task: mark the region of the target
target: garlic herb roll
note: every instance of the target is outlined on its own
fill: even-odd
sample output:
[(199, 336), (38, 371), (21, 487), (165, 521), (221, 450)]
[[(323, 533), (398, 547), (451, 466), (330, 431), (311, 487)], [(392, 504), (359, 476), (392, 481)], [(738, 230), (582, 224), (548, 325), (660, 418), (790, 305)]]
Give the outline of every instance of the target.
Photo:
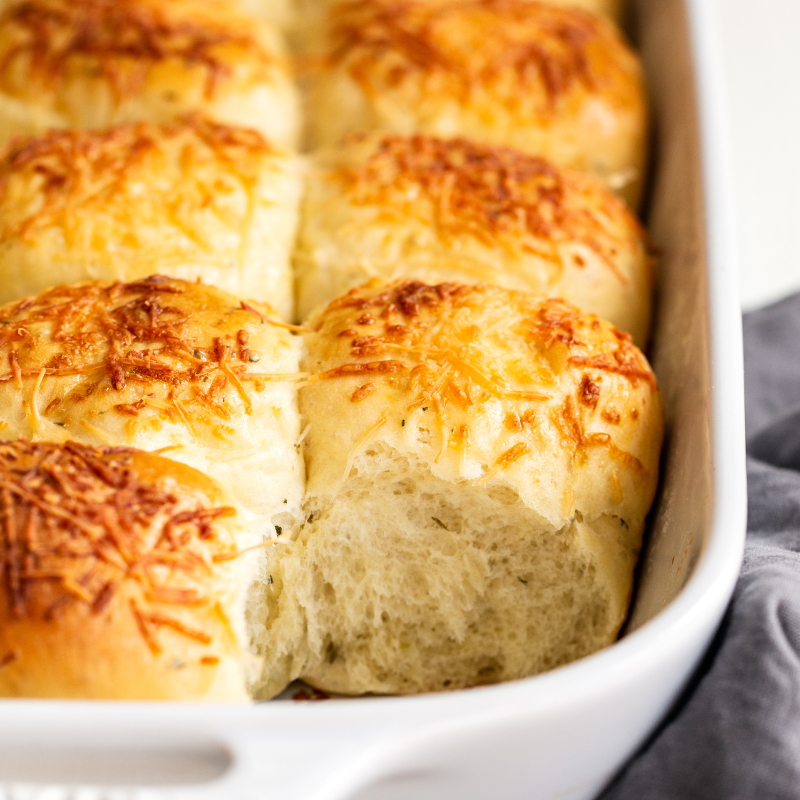
[(319, 305), (375, 276), (388, 280), (410, 276), (429, 283), (452, 281), (493, 284), (567, 299), (585, 311), (602, 316), (643, 344), (647, 339), (653, 284), (653, 271), (643, 229), (624, 203), (596, 180), (581, 173), (559, 169), (540, 158), (511, 149), (456, 139), (445, 140), (421, 135), (406, 137), (390, 134), (351, 134), (343, 144), (317, 157), (309, 175), (295, 260), (298, 276), (298, 306), (302, 318)]
[(0, 308), (0, 421), (3, 437), (48, 441), (75, 440), (95, 446), (132, 446), (151, 451), (158, 450), (211, 476), (230, 489), (246, 507), (261, 516), (264, 532), (293, 525), (303, 493), (303, 466), (295, 445), (300, 433), (295, 387), (299, 341), (276, 323), (268, 308), (261, 309), (208, 286), (157, 276), (133, 283), (80, 283), (59, 287)]
[(5, 564), (0, 589), (0, 697), (135, 699), (242, 702), (248, 699), (247, 687), (257, 661), (249, 652), (244, 621), (245, 594), (261, 550), (248, 550), (262, 542), (231, 498), (219, 485), (197, 471), (158, 456), (122, 448), (97, 449), (79, 444), (26, 443), (0, 442), (0, 506), (4, 521), (0, 531)]
[(91, 279), (133, 281), (158, 273), (209, 283), (239, 296), (267, 301), (287, 320), (293, 315), (293, 278), (289, 258), (294, 242), (302, 180), (297, 157), (274, 149), (254, 130), (229, 127), (193, 115), (165, 124), (133, 123), (99, 132), (52, 131), (33, 138), (15, 140), (0, 156), (0, 302), (7, 302), (55, 285)]
[(33, 134), (52, 128), (97, 129), (131, 121), (161, 122), (195, 110), (223, 122), (257, 128), (278, 147), (295, 146), (298, 126), (297, 98), (280, 35), (267, 21), (243, 13), (220, 0), (7, 0), (0, 14), (0, 143), (14, 134)]
[(288, 631), (302, 631), (308, 652), (294, 661), (295, 674), (323, 690), (346, 693), (409, 693), (449, 689), (520, 678), (573, 661), (613, 643), (625, 618), (646, 516), (655, 493), (662, 431), (661, 401), (653, 372), (628, 335), (564, 302), (494, 287), (410, 282), (373, 283), (342, 296), (311, 318), (304, 369), (315, 374), (300, 390), (300, 409), (310, 427), (303, 444), (307, 469), (306, 522), (291, 550), (275, 568), (283, 588), (268, 628), (273, 638), (289, 641)]
[(642, 69), (638, 58), (611, 22), (580, 10), (526, 0), (373, 0), (368, 3), (345, 0), (331, 6), (321, 47), (327, 58), (311, 88), (308, 111), (313, 146), (336, 144), (348, 131), (379, 130), (406, 135), (422, 133), (445, 137), (458, 136), (512, 147), (544, 157), (558, 165), (592, 173), (635, 206), (640, 192), (646, 149), (646, 107)]

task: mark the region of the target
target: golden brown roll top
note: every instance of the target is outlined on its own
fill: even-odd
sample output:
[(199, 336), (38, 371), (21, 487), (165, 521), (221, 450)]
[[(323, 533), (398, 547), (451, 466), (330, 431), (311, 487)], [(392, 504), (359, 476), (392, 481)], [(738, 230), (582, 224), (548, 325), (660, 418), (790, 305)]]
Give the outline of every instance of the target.
[[(376, 281), (342, 295), (308, 322), (315, 332), (307, 338), (306, 370), (315, 376), (300, 391), (302, 408), (311, 426), (305, 441), (309, 456), (308, 495), (334, 492), (349, 463), (367, 446), (381, 440), (424, 461), (442, 478), (512, 486), (523, 501), (553, 523), (562, 524), (577, 511), (588, 517), (616, 512), (641, 524), (655, 492), (660, 441), (660, 400), (653, 371), (628, 335), (562, 301), (534, 297), (493, 286), (426, 285), (414, 280), (387, 284)], [(336, 412), (318, 416), (318, 410), (336, 404)]]
[(346, 133), (357, 130), (381, 130), (403, 134), (423, 133), (441, 136), (462, 135), (472, 139), (506, 145), (548, 158), (556, 164), (593, 173), (635, 205), (639, 193), (645, 154), (646, 114), (642, 72), (639, 60), (610, 22), (580, 10), (525, 0), (448, 0), (432, 3), (421, 0), (375, 0), (369, 3), (354, 1), (336, 3), (330, 10), (321, 47), (328, 56), (313, 85), (308, 111), (314, 146), (337, 143)]
[(202, 470), (230, 488), (245, 505), (275, 526), (284, 527), (298, 514), (303, 490), (303, 467), (295, 448), (300, 431), (293, 381), (297, 379), (297, 340), (284, 329), (267, 307), (259, 308), (211, 287), (157, 276), (133, 283), (84, 283), (59, 287), (0, 308), (0, 423), (4, 437), (57, 441), (72, 439), (97, 446), (132, 446), (168, 452), (169, 457)]
[(0, 695), (7, 697), (244, 701), (255, 658), (249, 654), (244, 626), (244, 596), (259, 551), (241, 552), (261, 543), (232, 498), (218, 485), (197, 471), (154, 455), (120, 448), (98, 449), (74, 443), (56, 444), (5, 442), (0, 443), (0, 498), (3, 569), (0, 584)]
[(646, 341), (651, 308), (652, 266), (643, 229), (622, 201), (590, 176), (556, 167), (542, 159), (516, 150), (458, 139), (377, 134), (351, 134), (343, 144), (317, 156), (308, 178), (295, 261), (298, 274), (298, 310), (303, 317), (320, 304), (375, 276), (388, 280), (411, 276), (432, 284), (443, 281), (482, 282), (563, 298), (631, 333), (639, 344)]
[(247, 15), (218, 0), (83, 0), (8, 0), (0, 14), (0, 142), (17, 133), (31, 134), (55, 127), (85, 129), (104, 128), (121, 122), (142, 120), (160, 122), (190, 111), (201, 111), (220, 121), (256, 127), (278, 146), (294, 146), (297, 130), (296, 96), (278, 32), (264, 20)]
[[(522, 677), (580, 658), (613, 642), (625, 618), (645, 519), (656, 489), (662, 429), (661, 401), (653, 372), (628, 335), (564, 302), (490, 286), (377, 281), (344, 294), (311, 318), (303, 369), (314, 374), (300, 390), (300, 407), (310, 428), (303, 444), (307, 467), (306, 522), (292, 548), (274, 568), (280, 591), (265, 631), (269, 639), (299, 643), (288, 673), (330, 691), (405, 693), (449, 689)], [(288, 661), (269, 653), (266, 674), (278, 674)]]
[(195, 114), (165, 124), (133, 123), (102, 131), (52, 131), (33, 138), (16, 140), (0, 154), (0, 302), (7, 302), (54, 285), (90, 279), (134, 281), (158, 272), (190, 280), (199, 279), (240, 296), (267, 301), (286, 318), (292, 317), (294, 288), (289, 256), (294, 242), (301, 182), (297, 158), (272, 147), (258, 131), (217, 124)]

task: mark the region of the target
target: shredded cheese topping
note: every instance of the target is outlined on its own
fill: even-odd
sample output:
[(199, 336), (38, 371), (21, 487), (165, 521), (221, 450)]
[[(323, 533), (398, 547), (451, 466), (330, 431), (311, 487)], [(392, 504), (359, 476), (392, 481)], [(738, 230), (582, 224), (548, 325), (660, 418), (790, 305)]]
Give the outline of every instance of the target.
[(546, 160), (509, 148), (482, 144), (464, 139), (442, 139), (420, 135), (409, 136), (385, 135), (376, 138), (363, 134), (351, 134), (350, 144), (373, 140), (372, 149), (364, 162), (332, 169), (329, 177), (343, 185), (349, 201), (358, 206), (374, 208), (381, 221), (415, 219), (434, 226), (444, 245), (451, 246), (455, 237), (468, 236), (487, 246), (503, 248), (520, 258), (531, 254), (554, 264), (554, 276), (564, 267), (562, 246), (578, 244), (595, 253), (623, 285), (628, 281), (617, 265), (618, 252), (646, 238), (643, 228), (619, 198), (584, 176), (558, 169)]
[[(170, 258), (192, 257), (211, 260), (220, 243), (219, 232), (241, 237), (245, 212), (234, 198), (251, 197), (267, 163), (280, 170), (283, 156), (274, 152), (259, 132), (217, 124), (197, 115), (190, 115), (163, 125), (140, 123), (119, 126), (106, 131), (55, 130), (36, 137), (12, 141), (0, 156), (0, 239), (17, 239), (30, 244), (45, 230), (57, 228), (71, 251), (91, 253), (92, 258), (114, 258), (114, 251), (135, 250), (139, 264), (164, 258), (165, 243), (169, 243)], [(116, 243), (109, 256), (107, 242)]]
[(164, 487), (164, 481), (144, 482), (138, 478), (134, 462), (136, 451), (117, 448), (98, 449), (71, 442), (64, 445), (0, 442), (0, 543), (3, 555), (2, 590), (7, 595), (11, 617), (53, 619), (77, 603), (88, 606), (92, 614), (102, 615), (123, 590), (129, 597), (128, 606), (148, 647), (156, 654), (161, 651), (157, 633), (163, 626), (206, 645), (213, 641), (209, 632), (193, 629), (169, 612), (169, 607), (212, 607), (217, 600), (207, 591), (215, 560), (237, 556), (233, 535), (218, 525), (218, 520), (236, 513), (231, 507), (213, 507)]
[[(43, 425), (69, 424), (73, 414), (91, 417), (90, 406), (100, 396), (109, 398), (107, 410), (133, 418), (154, 413), (193, 432), (197, 424), (216, 426), (224, 434), (238, 409), (249, 415), (254, 410), (250, 393), (263, 391), (266, 381), (299, 379), (297, 374), (270, 373), (263, 377), (251, 367), (250, 333), (267, 331), (260, 314), (240, 307), (233, 299), (209, 287), (154, 275), (145, 280), (127, 284), (88, 283), (60, 287), (0, 308), (0, 363), (6, 362), (9, 370), (0, 373), (0, 384), (14, 382), (20, 387), (33, 379), (28, 418), (34, 432), (44, 435)], [(41, 410), (44, 389), (51, 395), (58, 379), (79, 378), (59, 385), (67, 386), (65, 397), (58, 394)], [(197, 312), (210, 317), (197, 324)]]
[(628, 94), (628, 60), (634, 59), (613, 27), (590, 13), (528, 0), (445, 0), (433, 3), (422, 0), (347, 0), (333, 6), (330, 19), (333, 32), (329, 63), (344, 66), (368, 96), (376, 96), (387, 84), (391, 89), (413, 78), (423, 81), (428, 91), (457, 99), (464, 104), (472, 103), (482, 90), (491, 89), (493, 99), (514, 111), (536, 98), (539, 113), (553, 113), (564, 98), (575, 90)]
[[(348, 380), (344, 390), (352, 403), (376, 402), (376, 409), (385, 405), (376, 393), (381, 384), (407, 398), (403, 414), (429, 414), (439, 433), (436, 464), (452, 446), (466, 452), (471, 436), (463, 414), (493, 401), (502, 401), (511, 444), (490, 466), (478, 482), (483, 483), (534, 451), (542, 425), (548, 420), (560, 436), (567, 451), (576, 457), (593, 447), (603, 447), (628, 469), (642, 473), (645, 469), (636, 457), (617, 446), (608, 432), (587, 428), (594, 415), (608, 425), (604, 397), (620, 394), (634, 400), (634, 390), (644, 382), (654, 394), (658, 391), (652, 369), (628, 335), (560, 300), (536, 297), (496, 287), (449, 284), (430, 286), (413, 280), (386, 285), (378, 282), (354, 290), (332, 302), (316, 319), (315, 334), (330, 344), (324, 369), (310, 378), (310, 382)], [(348, 458), (348, 473), (355, 454), (377, 428), (368, 430)], [(638, 420), (638, 407), (632, 406), (631, 421)]]

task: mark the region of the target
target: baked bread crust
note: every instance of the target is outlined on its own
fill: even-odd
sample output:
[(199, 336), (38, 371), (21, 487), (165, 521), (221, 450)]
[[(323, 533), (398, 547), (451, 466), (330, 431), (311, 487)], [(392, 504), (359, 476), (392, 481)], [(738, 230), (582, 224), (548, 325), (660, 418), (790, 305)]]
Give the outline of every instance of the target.
[(74, 440), (97, 446), (133, 446), (148, 450), (159, 450), (212, 476), (233, 492), (245, 506), (262, 517), (264, 532), (290, 524), (298, 512), (303, 490), (303, 466), (295, 447), (300, 431), (296, 400), (298, 343), (269, 310), (240, 300), (211, 287), (158, 276), (131, 283), (82, 283), (61, 287), (0, 307), (0, 410), (3, 437), (48, 441)]
[(371, 133), (350, 135), (342, 145), (314, 158), (304, 197), (301, 228), (294, 259), (298, 277), (298, 309), (302, 318), (319, 305), (376, 276), (388, 281), (408, 276), (429, 283), (455, 281), (492, 284), (563, 298), (631, 333), (638, 344), (647, 341), (654, 274), (643, 228), (621, 200), (588, 175), (557, 168), (542, 159), (515, 150), (458, 139)]
[(445, 0), (433, 4), (424, 0), (378, 0), (368, 3), (355, 1), (339, 3), (331, 7), (321, 47), (327, 59), (313, 83), (308, 110), (312, 143), (316, 147), (335, 144), (349, 131), (380, 130), (406, 135), (422, 133), (446, 137), (458, 135), (515, 148), (544, 157), (558, 165), (592, 173), (636, 206), (641, 188), (646, 147), (646, 107), (641, 62), (611, 22), (580, 10), (526, 0)]
[(97, 449), (71, 442), (62, 445), (0, 442), (0, 538), (5, 566), (0, 587), (0, 697), (151, 699), (246, 702), (248, 675), (257, 660), (249, 654), (243, 623), (243, 594), (254, 568), (257, 551), (241, 552), (261, 542), (230, 495), (202, 473), (158, 456), (122, 448)]
[[(323, 27), (326, 15), (330, 8), (336, 4), (337, 0), (294, 0), (291, 11), (283, 4), (289, 0), (239, 0), (241, 4), (256, 13), (260, 13), (271, 19), (278, 20), (293, 33), (297, 45), (302, 49), (313, 49)], [(623, 0), (542, 0), (550, 5), (578, 8), (590, 13), (602, 15), (621, 23), (623, 16)], [(442, 0), (425, 0), (430, 6)]]
[(307, 470), (306, 522), (293, 548), (276, 566), (282, 591), (267, 627), (271, 639), (297, 643), (292, 673), (325, 690), (350, 694), (434, 691), (522, 677), (571, 661), (613, 643), (625, 618), (646, 516), (656, 489), (662, 429), (661, 401), (653, 372), (626, 334), (560, 300), (538, 298), (492, 286), (426, 285), (411, 280), (382, 285), (377, 281), (347, 293), (311, 318), (304, 369), (314, 375), (300, 391), (301, 410), (310, 427), (304, 445)]
[(162, 122), (194, 110), (223, 122), (258, 128), (275, 146), (294, 147), (298, 129), (297, 99), (279, 33), (268, 22), (240, 12), (216, 0), (93, 0), (9, 0), (0, 13), (0, 143), (14, 134), (33, 134), (52, 128), (99, 129), (130, 121)]
[(15, 140), (0, 156), (0, 302), (4, 303), (55, 285), (93, 279), (133, 282), (157, 272), (189, 280), (199, 279), (239, 296), (269, 302), (286, 320), (293, 316), (293, 279), (290, 262), (302, 186), (298, 158), (271, 147), (258, 131), (217, 124), (195, 114), (165, 124), (134, 123), (99, 132), (55, 130), (30, 139)]

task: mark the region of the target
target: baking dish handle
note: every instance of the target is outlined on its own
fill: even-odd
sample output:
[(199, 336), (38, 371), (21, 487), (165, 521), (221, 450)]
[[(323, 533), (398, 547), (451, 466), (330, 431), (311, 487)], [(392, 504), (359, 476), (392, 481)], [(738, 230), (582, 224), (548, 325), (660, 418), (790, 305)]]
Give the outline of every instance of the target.
[(358, 764), (377, 744), (385, 746), (396, 738), (378, 726), (363, 727), (343, 725), (334, 737), (330, 732), (304, 730), (264, 732), (252, 730), (218, 735), (211, 740), (193, 742), (173, 731), (160, 745), (139, 746), (139, 742), (115, 743), (110, 735), (108, 749), (94, 744), (80, 744), (72, 749), (64, 742), (52, 747), (31, 741), (5, 750), (1, 759), (5, 781), (0, 782), (0, 800), (257, 800), (307, 800), (350, 796), (350, 791), (337, 781), (335, 790), (330, 784), (330, 776), (359, 773)]

